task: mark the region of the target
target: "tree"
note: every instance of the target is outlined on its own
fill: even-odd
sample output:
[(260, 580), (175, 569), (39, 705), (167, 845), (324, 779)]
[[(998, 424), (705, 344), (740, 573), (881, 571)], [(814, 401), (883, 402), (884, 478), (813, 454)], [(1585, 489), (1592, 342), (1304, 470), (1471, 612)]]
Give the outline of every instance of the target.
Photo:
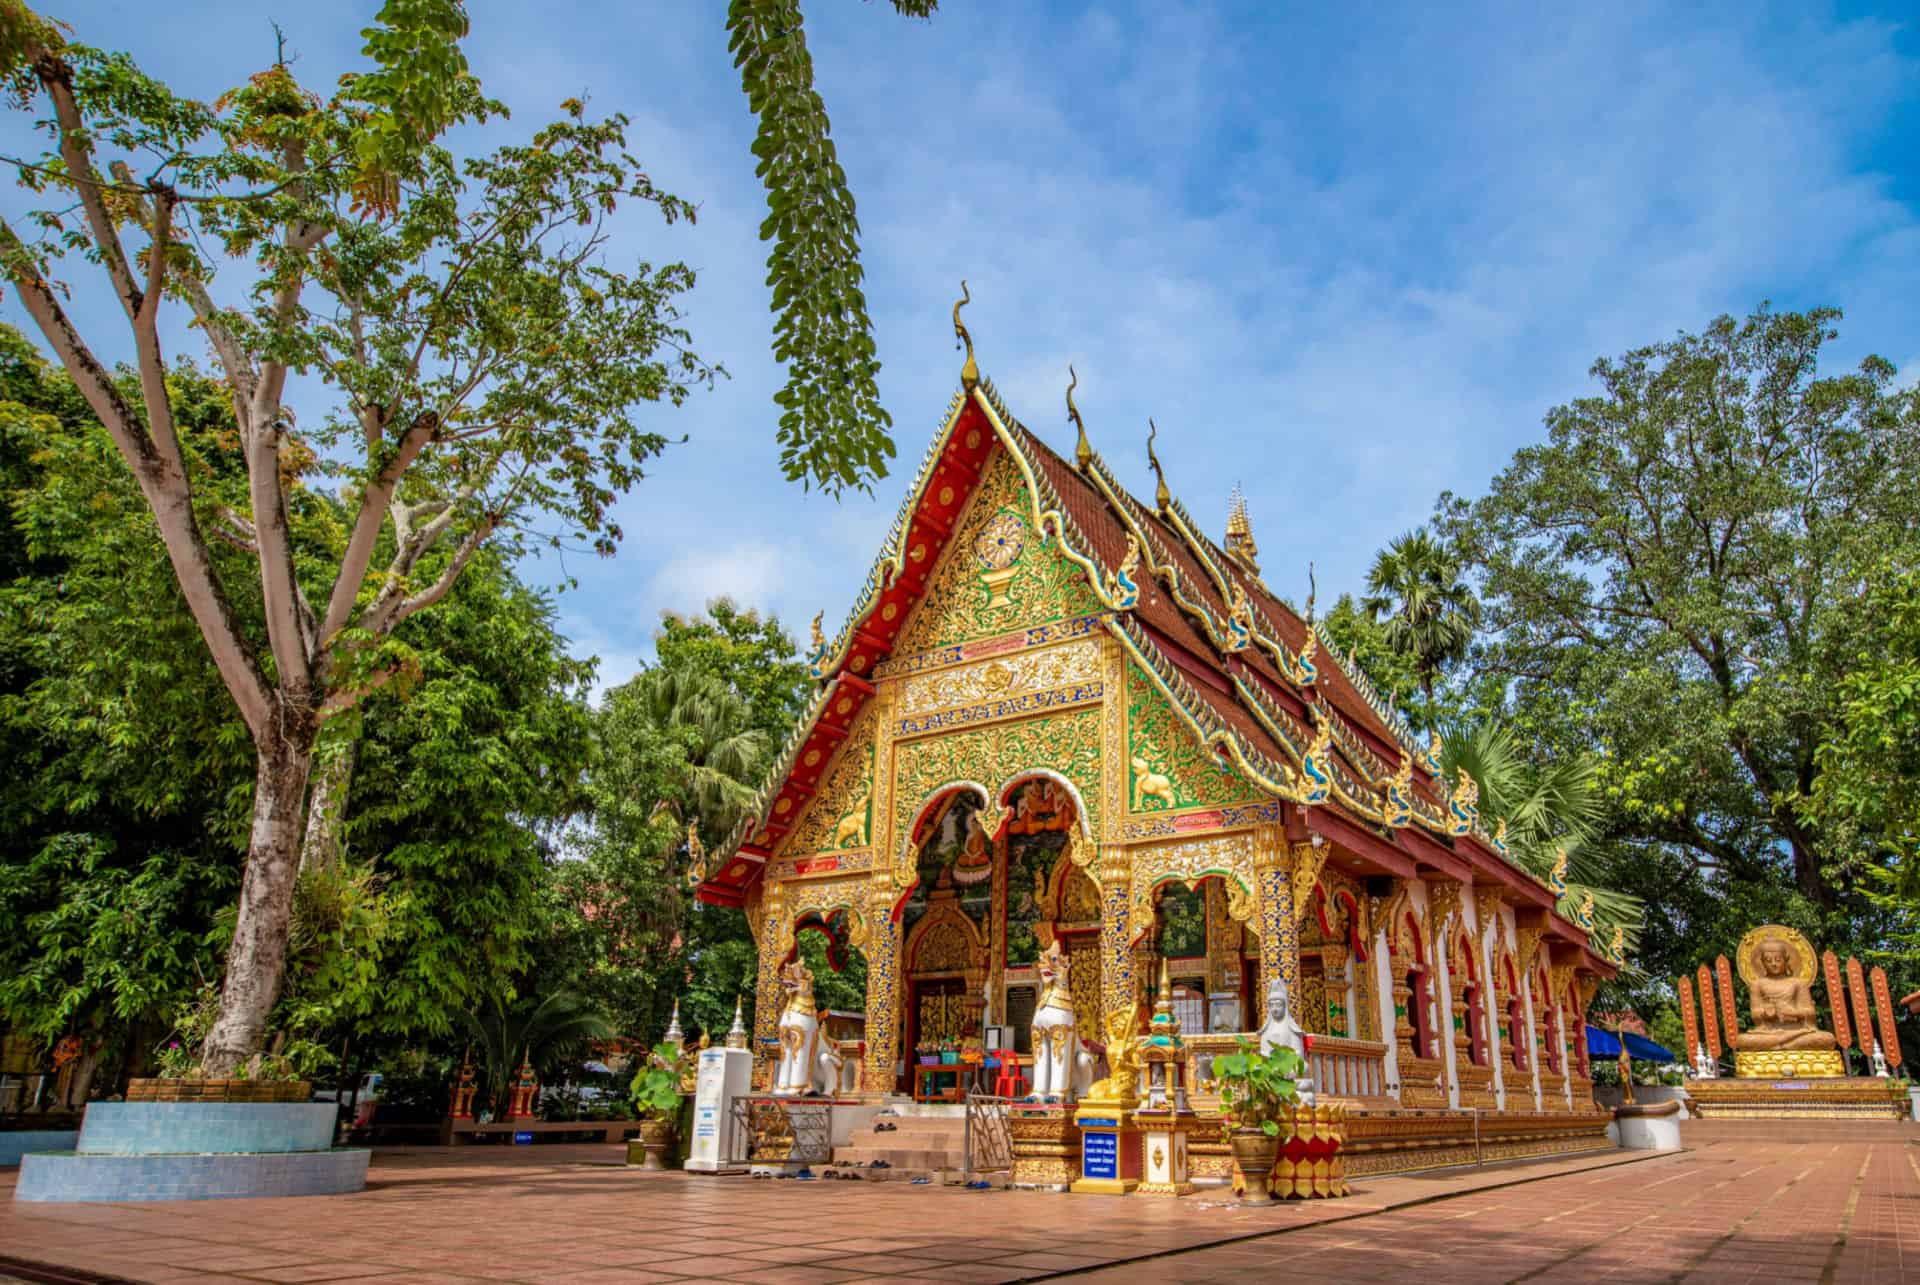
[[(1849, 666), (1838, 682), (1833, 723), (1815, 754), (1817, 776), (1803, 809), (1834, 835), (1836, 843), (1866, 853), (1872, 869), (1890, 863), (1897, 875), (1896, 885), (1903, 896), (1920, 902), (1920, 567), (1910, 561), (1904, 566), (1890, 557), (1870, 571), (1857, 610), (1846, 613), (1843, 635), (1834, 641)], [(1915, 539), (1909, 556), (1920, 556), (1920, 538)]]
[[(54, 25), (12, 0), (0, 7), (0, 71), (22, 104), (45, 101), (53, 150), (13, 161), (30, 191), (58, 196), (32, 215), (34, 238), (0, 221), (0, 269), (119, 450), (155, 516), (174, 576), (253, 745), (256, 764), (248, 849), (218, 1015), (205, 1044), (205, 1070), (222, 1076), (258, 1048), (281, 982), (309, 781), (322, 728), (413, 668), (395, 629), (442, 599), (488, 541), (516, 553), (551, 519), (607, 554), (621, 536), (607, 509), (667, 440), (637, 417), (648, 402), (679, 402), (718, 372), (691, 352), (674, 304), (694, 278), (681, 264), (622, 273), (604, 265), (605, 222), (624, 201), (651, 205), (670, 222), (694, 215), (691, 205), (656, 188), (624, 148), (624, 116), (590, 123), (577, 100), (525, 145), (459, 159), (439, 141), (458, 123), (482, 123), (505, 109), (483, 96), (459, 49), (468, 23), (457, 0), (389, 0), (365, 38), (369, 65), (322, 100), (277, 63), (209, 106), (176, 97), (126, 57), (67, 42)], [(827, 360), (854, 374), (813, 371), (797, 419), (781, 425), (791, 464), (842, 484), (858, 484), (876, 463), (875, 420), (862, 396), (849, 323), (864, 320), (851, 264), (850, 208), (820, 255), (784, 256), (775, 303), (814, 325), (775, 348), (796, 367)], [(181, 446), (179, 413), (167, 389), (162, 315), (183, 307), (210, 344), (229, 392), (246, 475), (245, 506), (208, 506)], [(136, 355), (140, 400), (129, 399), (66, 312), (57, 264), (72, 254), (98, 265), (121, 308)], [(742, 74), (766, 120), (806, 123), (789, 109), (806, 57), (766, 5), (737, 6), (763, 59)], [(334, 477), (351, 512), (322, 566), (302, 565), (289, 532), (289, 487), (304, 474)], [(831, 157), (792, 134), (769, 172), (772, 204), (792, 217), (841, 182)], [(210, 546), (216, 538), (250, 553), (263, 617), (251, 628)], [(335, 403), (298, 432), (282, 399), (289, 375), (314, 374)], [(214, 271), (221, 264), (249, 276), (243, 291), (216, 294)]]
[(1820, 910), (1833, 913), (1853, 880), (1847, 855), (1827, 846), (1822, 822), (1799, 806), (1817, 787), (1822, 746), (1848, 661), (1831, 644), (1877, 559), (1905, 538), (1920, 502), (1920, 437), (1913, 393), (1894, 390), (1892, 366), (1870, 357), (1851, 373), (1821, 375), (1820, 356), (1838, 312), (1773, 313), (1764, 307), (1744, 321), (1722, 316), (1704, 330), (1594, 364), (1600, 392), (1549, 411), (1547, 443), (1523, 448), (1480, 501), (1441, 497), (1441, 528), (1482, 577), (1491, 633), (1482, 664), (1515, 688), (1518, 703), (1561, 744), (1599, 748), (1618, 838), (1669, 846), (1697, 868), (1763, 882), (1784, 852), (1793, 885)]
[[(12, 550), (0, 598), (0, 748), (11, 771), (0, 775), (0, 920), (19, 929), (0, 936), (0, 1013), (9, 1024), (48, 1038), (90, 1028), (112, 1042), (155, 1025), (218, 971), (216, 924), (230, 923), (239, 864), (246, 849), (250, 745), (165, 560), (153, 518), (106, 432), (93, 421), (64, 373), (47, 367), (10, 329), (1, 331), (0, 400), (0, 549)], [(577, 805), (591, 737), (584, 695), (592, 664), (568, 658), (548, 598), (519, 584), (495, 551), (483, 549), (433, 614), (404, 621), (394, 635), (416, 658), (402, 718), (398, 684), (374, 693), (353, 717), (361, 770), (339, 828), (345, 851), (296, 879), (287, 974), (272, 1025), (311, 1038), (354, 1035), (354, 1044), (444, 1034), (487, 995), (507, 989), (530, 960), (552, 831)], [(209, 499), (246, 484), (224, 387), (183, 365), (168, 374), (185, 454)], [(296, 549), (319, 548), (345, 515), (326, 494), (290, 488), (290, 528)], [(245, 566), (246, 553), (221, 542), (211, 548), (223, 571)], [(235, 608), (257, 620), (259, 600), (242, 592)]]
[(1383, 619), (1385, 642), (1411, 664), (1429, 712), (1435, 705), (1435, 685), (1444, 668), (1465, 656), (1479, 621), (1479, 606), (1454, 557), (1422, 527), (1399, 537), (1378, 553), (1368, 576), (1368, 595), (1361, 604), (1376, 622)]
[[(799, 0), (730, 0), (726, 17), (730, 46), (743, 90), (759, 123), (753, 150), (770, 208), (760, 238), (775, 242), (768, 263), (775, 327), (774, 355), (788, 365), (789, 381), (774, 399), (781, 409), (782, 464), (788, 478), (818, 484), (834, 495), (883, 475), (894, 448), (885, 430), (892, 422), (878, 401), (876, 352), (861, 286), (855, 206), (833, 144), (823, 102), (815, 90)], [(897, 13), (927, 19), (937, 8), (937, 0), (891, 0)]]

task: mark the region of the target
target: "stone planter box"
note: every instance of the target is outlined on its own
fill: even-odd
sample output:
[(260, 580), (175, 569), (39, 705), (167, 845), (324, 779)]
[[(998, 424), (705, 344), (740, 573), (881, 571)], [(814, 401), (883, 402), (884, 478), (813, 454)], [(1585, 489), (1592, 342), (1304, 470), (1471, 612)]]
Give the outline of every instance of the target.
[(77, 1143), (78, 1131), (42, 1130), (0, 1132), (0, 1168), (16, 1167), (20, 1164), (23, 1156), (32, 1152), (71, 1150)]
[(238, 1079), (191, 1079), (137, 1078), (130, 1081), (126, 1098), (130, 1102), (309, 1103), (313, 1094), (310, 1081), (277, 1081)]
[(30, 1153), (23, 1158), (14, 1197), (18, 1201), (138, 1201), (336, 1194), (364, 1189), (369, 1152), (329, 1148), (338, 1108), (332, 1103), (199, 1101), (96, 1102), (88, 1107), (74, 1151)]

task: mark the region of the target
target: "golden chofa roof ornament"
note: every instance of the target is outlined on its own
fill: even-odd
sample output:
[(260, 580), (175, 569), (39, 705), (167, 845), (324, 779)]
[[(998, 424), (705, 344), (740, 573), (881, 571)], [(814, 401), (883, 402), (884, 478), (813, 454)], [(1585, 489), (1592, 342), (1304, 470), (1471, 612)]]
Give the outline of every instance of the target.
[(964, 345), (966, 355), (961, 372), (961, 381), (964, 389), (969, 392), (976, 388), (980, 381), (979, 369), (975, 357), (971, 337), (960, 317), (961, 308), (971, 302), (966, 280), (962, 280), (962, 298), (953, 306), (953, 324), (957, 340), (956, 348)]
[(1085, 472), (1091, 460), (1092, 450), (1084, 425), (1073, 399), (1073, 394), (1077, 384), (1077, 373), (1070, 363), (1070, 383), (1066, 391), (1067, 416), (1076, 427), (1077, 437), (1075, 452), (1076, 467), (1081, 473)]
[(1259, 574), (1257, 562), (1258, 548), (1252, 533), (1245, 495), (1237, 482), (1230, 495), (1224, 547), (1227, 554), (1246, 571), (1255, 576)]
[(1164, 516), (1171, 507), (1171, 495), (1165, 482), (1163, 470), (1154, 448), (1154, 440), (1157, 435), (1157, 425), (1149, 418), (1150, 432), (1147, 441), (1148, 460), (1156, 475), (1157, 480), (1155, 498), (1157, 511)]

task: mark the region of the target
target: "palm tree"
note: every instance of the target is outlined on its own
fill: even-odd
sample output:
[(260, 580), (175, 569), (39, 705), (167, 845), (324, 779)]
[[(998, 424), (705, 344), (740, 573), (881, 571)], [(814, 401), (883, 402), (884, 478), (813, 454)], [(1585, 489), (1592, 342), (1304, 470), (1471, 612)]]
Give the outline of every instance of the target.
[(753, 796), (752, 785), (772, 748), (765, 733), (750, 726), (751, 712), (747, 703), (716, 675), (684, 668), (660, 667), (641, 673), (627, 688), (653, 724), (684, 736), (688, 763), (681, 783), (688, 811), (698, 815), (710, 833), (726, 834)]
[(1454, 720), (1441, 728), (1443, 775), (1456, 783), (1464, 771), (1478, 786), (1482, 825), (1492, 832), (1505, 822), (1504, 837), (1511, 860), (1543, 879), (1564, 853), (1568, 889), (1562, 900), (1563, 909), (1580, 903), (1591, 892), (1596, 921), (1609, 931), (1616, 923), (1626, 928), (1626, 946), (1635, 944), (1644, 908), (1640, 899), (1599, 885), (1605, 874), (1598, 841), (1605, 812), (1598, 763), (1590, 754), (1540, 763), (1525, 752), (1512, 728), (1499, 722)]
[(612, 1038), (616, 1029), (594, 1005), (573, 991), (553, 991), (532, 1007), (517, 1006), (510, 1011), (496, 994), (490, 1009), (481, 1014), (466, 1014), (467, 1025), (480, 1047), (488, 1100), (497, 1114), (504, 1107), (508, 1088), (522, 1060), (539, 1068), (548, 1060), (548, 1055), (575, 1041)]
[(1422, 527), (1399, 537), (1378, 553), (1367, 578), (1368, 595), (1361, 604), (1376, 621), (1384, 619), (1386, 642), (1413, 663), (1429, 712), (1433, 708), (1435, 684), (1441, 669), (1465, 656), (1481, 617), (1479, 604), (1461, 575), (1460, 564)]

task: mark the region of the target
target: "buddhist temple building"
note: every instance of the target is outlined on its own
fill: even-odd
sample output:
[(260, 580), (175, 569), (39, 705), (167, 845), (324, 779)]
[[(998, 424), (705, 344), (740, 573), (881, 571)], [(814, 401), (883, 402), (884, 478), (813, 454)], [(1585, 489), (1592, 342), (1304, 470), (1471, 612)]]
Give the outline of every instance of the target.
[[(1067, 956), (1080, 1032), (1094, 1042), (1114, 1012), (1133, 1012), (1145, 1031), (1163, 961), (1181, 1028), (1196, 1051), (1257, 1027), (1270, 980), (1288, 981), (1320, 1091), (1386, 1120), (1472, 1119), (1471, 1109), (1514, 1119), (1513, 1155), (1604, 1145), (1587, 1072), (1583, 1014), (1621, 952), (1555, 885), (1520, 866), (1481, 824), (1473, 781), (1444, 779), (1437, 738), (1417, 736), (1311, 623), (1266, 586), (1249, 508), (1237, 491), (1218, 543), (1175, 497), (1151, 438), (1154, 496), (1130, 494), (1095, 452), (1067, 393), (1078, 449), (1065, 459), (1023, 426), (977, 371), (969, 338), (962, 381), (847, 621), (829, 637), (816, 619), (811, 666), (820, 686), (745, 822), (697, 871), (702, 900), (746, 909), (760, 949), (755, 1047), (776, 1057), (781, 975), (801, 931), (820, 930), (868, 965), (862, 1091), (881, 1096), (914, 1092), (913, 1066), (929, 1050), (983, 1040), (1028, 1053), (1041, 955), (1056, 942)], [(1428, 1127), (1434, 1164), (1466, 1135)]]

